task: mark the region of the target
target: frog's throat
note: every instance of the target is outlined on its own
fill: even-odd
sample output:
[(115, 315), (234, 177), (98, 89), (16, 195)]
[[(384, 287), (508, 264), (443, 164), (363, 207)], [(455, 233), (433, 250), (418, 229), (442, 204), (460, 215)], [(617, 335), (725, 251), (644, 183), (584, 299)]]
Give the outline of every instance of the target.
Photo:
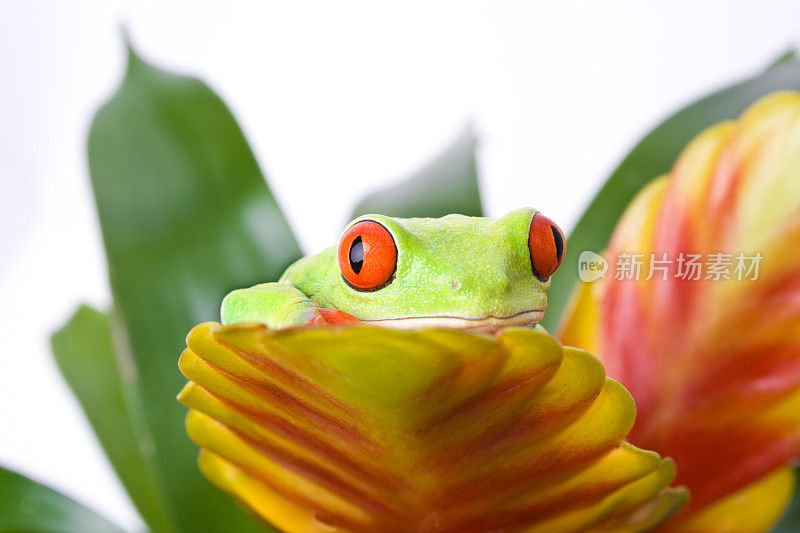
[(361, 320), (365, 323), (397, 329), (414, 329), (430, 327), (435, 327), (493, 332), (508, 327), (525, 325), (539, 322), (545, 314), (543, 309), (524, 311), (507, 316), (490, 316), (482, 318), (468, 318), (452, 316), (424, 316), (369, 320)]

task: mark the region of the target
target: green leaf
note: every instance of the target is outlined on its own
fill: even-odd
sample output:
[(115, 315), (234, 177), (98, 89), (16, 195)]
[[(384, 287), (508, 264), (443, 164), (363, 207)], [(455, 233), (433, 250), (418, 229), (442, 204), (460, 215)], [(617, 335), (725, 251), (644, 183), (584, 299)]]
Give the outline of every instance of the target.
[(0, 467), (0, 533), (115, 533), (123, 531), (104, 518), (66, 496), (7, 469)]
[(474, 150), (475, 140), (473, 130), (468, 127), (460, 134), (448, 148), (435, 159), (408, 178), (392, 186), (373, 192), (361, 200), (354, 209), (351, 218), (370, 213), (377, 213), (397, 217), (439, 217), (454, 213), (475, 216), (482, 216), (482, 211)]
[(51, 342), (54, 355), (60, 370), (85, 412), (106, 454), (132, 500), (147, 524), (155, 531), (164, 532), (177, 531), (165, 495), (165, 481), (154, 467), (152, 438), (148, 433), (143, 410), (136, 391), (131, 385), (134, 380), (122, 370), (130, 366), (130, 362), (121, 361), (115, 353), (112, 337), (111, 319), (105, 314), (82, 305), (63, 328), (53, 335)]
[(553, 279), (548, 298), (548, 311), (541, 325), (552, 331), (556, 326), (578, 279), (577, 261), (581, 252), (587, 250), (598, 252), (606, 247), (612, 231), (625, 208), (640, 189), (653, 179), (669, 171), (680, 152), (691, 139), (705, 128), (719, 121), (734, 118), (758, 98), (775, 91), (789, 89), (800, 90), (800, 61), (792, 54), (784, 54), (765, 71), (759, 75), (710, 95), (684, 108), (655, 128), (632, 150), (606, 182), (585, 211), (567, 240), (567, 253), (563, 264)]
[(185, 344), (185, 335), (196, 323), (218, 319), (220, 301), (229, 290), (275, 279), (300, 255), (299, 247), (265, 181), (241, 131), (225, 104), (201, 80), (173, 75), (151, 67), (130, 51), (127, 73), (117, 94), (98, 112), (91, 127), (88, 146), (91, 176), (108, 262), (112, 292), (126, 340), (125, 351), (130, 354), (131, 375), (146, 417), (145, 423), (154, 443), (154, 467), (164, 481), (170, 509), (180, 531), (264, 531), (258, 523), (202, 477), (196, 465), (197, 450), (184, 431), (185, 411), (174, 398), (185, 382), (177, 367), (177, 359)]

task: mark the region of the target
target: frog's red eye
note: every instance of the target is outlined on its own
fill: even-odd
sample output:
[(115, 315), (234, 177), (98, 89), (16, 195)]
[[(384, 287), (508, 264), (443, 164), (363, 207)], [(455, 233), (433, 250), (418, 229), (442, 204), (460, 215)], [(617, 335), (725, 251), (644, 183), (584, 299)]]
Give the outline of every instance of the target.
[(528, 240), (532, 269), (535, 276), (541, 281), (545, 281), (556, 271), (563, 261), (565, 250), (565, 241), (563, 233), (559, 227), (548, 218), (536, 212), (531, 223)]
[(343, 277), (350, 286), (358, 290), (367, 291), (378, 290), (387, 284), (393, 279), (397, 264), (397, 249), (394, 239), (388, 229), (381, 224), (371, 220), (364, 220), (355, 224), (347, 230), (340, 240), (338, 251), (338, 264)]

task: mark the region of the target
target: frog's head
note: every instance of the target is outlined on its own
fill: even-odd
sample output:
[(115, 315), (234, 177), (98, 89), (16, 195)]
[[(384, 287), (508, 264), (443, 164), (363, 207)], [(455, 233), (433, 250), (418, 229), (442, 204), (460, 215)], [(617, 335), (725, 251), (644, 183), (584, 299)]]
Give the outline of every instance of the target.
[(551, 276), (563, 259), (565, 248), (563, 233), (551, 220), (531, 208), (515, 210), (501, 219), (493, 219), (452, 215), (437, 219), (400, 219), (379, 215), (365, 215), (354, 220), (345, 229), (338, 244), (317, 255), (300, 260), (287, 270), (283, 280), (291, 283), (323, 307), (333, 308), (349, 313), (362, 321), (390, 327), (407, 328), (431, 326), (494, 330), (504, 327), (538, 322), (544, 313)]

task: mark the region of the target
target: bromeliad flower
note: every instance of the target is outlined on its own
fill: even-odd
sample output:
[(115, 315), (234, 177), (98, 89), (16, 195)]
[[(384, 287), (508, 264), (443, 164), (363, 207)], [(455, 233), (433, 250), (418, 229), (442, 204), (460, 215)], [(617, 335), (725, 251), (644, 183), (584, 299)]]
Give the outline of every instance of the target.
[(699, 135), (686, 147), (669, 175), (657, 179), (640, 193), (621, 218), (608, 247), (609, 272), (603, 280), (582, 285), (561, 328), (561, 342), (586, 349), (599, 356), (610, 373), (632, 393), (639, 411), (630, 442), (676, 459), (679, 482), (691, 489), (692, 502), (667, 528), (676, 531), (765, 531), (779, 518), (793, 489), (793, 475), (789, 469), (800, 453), (800, 188), (800, 93), (776, 93), (754, 104), (736, 121), (720, 123)]
[(178, 398), (191, 409), (186, 424), (191, 438), (201, 447), (200, 466), (206, 476), (265, 520), (284, 531), (451, 531), (646, 531), (672, 515), (686, 500), (686, 490), (668, 488), (675, 474), (673, 462), (623, 442), (636, 416), (632, 399), (622, 386), (605, 376), (603, 366), (589, 353), (563, 346), (541, 330), (513, 328), (494, 336), (439, 329), (403, 331), (368, 326), (310, 327), (275, 330), (256, 324), (221, 325), (201, 324), (191, 332), (179, 366), (190, 381)]

